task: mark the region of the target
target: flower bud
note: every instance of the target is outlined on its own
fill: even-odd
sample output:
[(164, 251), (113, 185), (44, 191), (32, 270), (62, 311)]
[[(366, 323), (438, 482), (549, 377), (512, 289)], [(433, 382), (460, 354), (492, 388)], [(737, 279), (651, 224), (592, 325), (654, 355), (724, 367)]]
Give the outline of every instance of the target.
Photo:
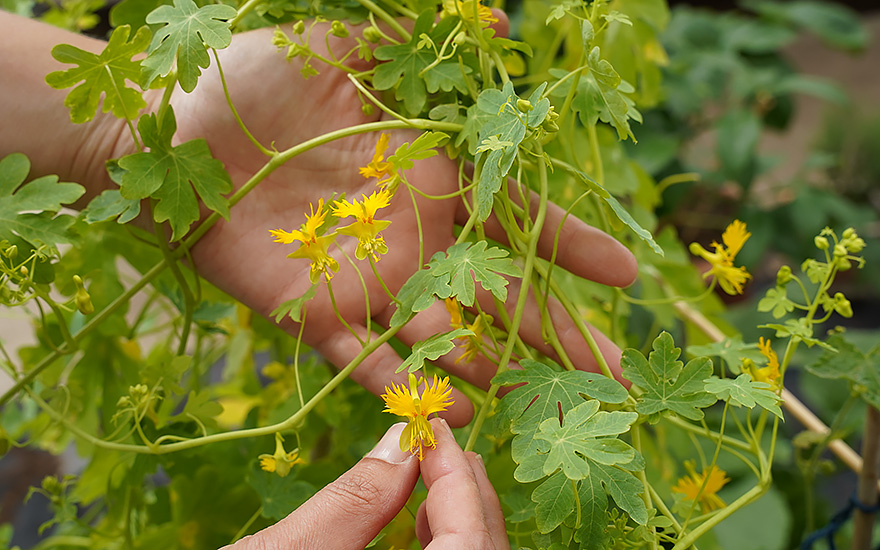
[(29, 271), (27, 267), (23, 265), (22, 265), (19, 270), (22, 276), (26, 277), (29, 275)]
[(369, 116), (373, 115), (375, 110), (373, 105), (368, 103), (364, 103), (361, 107), (362, 113), (367, 116)]
[(74, 275), (73, 280), (77, 288), (74, 299), (77, 309), (84, 315), (88, 315), (94, 313), (94, 307), (91, 301), (89, 293), (85, 289), (82, 279), (79, 275)]
[(844, 240), (848, 240), (853, 238), (857, 238), (858, 236), (855, 231), (854, 228), (850, 227), (846, 229), (845, 229), (842, 235), (842, 239)]
[(833, 249), (833, 253), (834, 257), (839, 258), (845, 257), (848, 254), (846, 248), (841, 244), (836, 244)]
[(363, 34), (364, 39), (371, 43), (378, 43), (381, 39), (381, 33), (375, 27), (371, 26), (364, 29)]
[(519, 111), (529, 113), (533, 108), (532, 104), (527, 100), (520, 98), (518, 98), (516, 102), (516, 106)]
[(335, 20), (331, 24), (331, 34), (337, 37), (342, 38), (349, 36), (349, 30), (347, 29), (342, 21)]
[(843, 240), (842, 243), (848, 252), (852, 254), (856, 254), (862, 251), (866, 245), (865, 241), (859, 237), (856, 236)]
[(292, 32), (296, 35), (301, 35), (305, 30), (305, 25), (303, 21), (302, 20), (298, 20), (293, 24), (292, 28)]
[(852, 265), (849, 259), (845, 257), (838, 257), (835, 261), (836, 268), (840, 271), (846, 271), (850, 269)]
[(462, 32), (457, 33), (453, 40), (453, 44), (456, 46), (460, 46), (467, 41), (467, 35), (464, 31), (460, 31)]
[(820, 250), (826, 250), (830, 247), (829, 242), (824, 236), (816, 236), (814, 239), (814, 245)]
[(849, 318), (853, 316), (853, 313), (851, 303), (842, 293), (838, 292), (834, 296), (834, 310), (839, 314), (844, 317)]
[(5, 249), (3, 253), (7, 258), (11, 259), (15, 259), (18, 255), (18, 250), (17, 245), (12, 245)]
[(786, 285), (791, 281), (792, 277), (792, 273), (791, 269), (788, 265), (784, 265), (777, 271), (777, 281), (776, 283), (778, 287), (782, 287)]
[(284, 32), (279, 29), (275, 29), (272, 39), (272, 44), (279, 48), (288, 46), (290, 44), (290, 40)]

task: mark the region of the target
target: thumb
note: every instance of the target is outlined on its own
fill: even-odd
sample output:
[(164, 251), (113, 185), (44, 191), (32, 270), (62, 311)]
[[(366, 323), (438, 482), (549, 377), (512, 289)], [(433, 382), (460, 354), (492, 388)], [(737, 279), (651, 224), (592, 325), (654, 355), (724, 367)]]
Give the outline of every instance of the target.
[(399, 423), (390, 427), (377, 446), (352, 468), (320, 491), (279, 523), (241, 540), (230, 548), (236, 550), (291, 550), (320, 548), (324, 550), (364, 548), (400, 511), (412, 493), (419, 475), (419, 465), (415, 456), (399, 448), (399, 437), (406, 423)]

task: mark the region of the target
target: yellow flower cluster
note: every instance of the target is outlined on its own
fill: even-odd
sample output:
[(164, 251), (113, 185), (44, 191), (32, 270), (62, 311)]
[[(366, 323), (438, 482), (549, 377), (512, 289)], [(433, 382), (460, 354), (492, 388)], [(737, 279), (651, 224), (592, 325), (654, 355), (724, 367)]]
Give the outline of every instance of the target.
[[(388, 134), (382, 134), (376, 146), (376, 152), (368, 165), (359, 169), (360, 173), (368, 178), (377, 178), (379, 189), (368, 196), (362, 194), (362, 201), (337, 200), (325, 210), (323, 198), (319, 200), (317, 208), (310, 204), (310, 211), (300, 229), (288, 232), (282, 229), (269, 230), (276, 243), (289, 244), (297, 241), (301, 244), (297, 250), (289, 254), (289, 258), (304, 258), (310, 260), (310, 279), (313, 284), (318, 282), (323, 273), (328, 281), (339, 268), (338, 261), (330, 255), (328, 249), (338, 235), (352, 236), (358, 240), (355, 256), (360, 260), (372, 257), (373, 261), (379, 261), (381, 255), (387, 253), (389, 247), (380, 233), (390, 225), (391, 221), (375, 219), (377, 211), (389, 205), (393, 194), (393, 188), (389, 185), (398, 180), (394, 164), (384, 161), (384, 153), (388, 146)], [(328, 212), (338, 219), (353, 218), (354, 222), (329, 233), (323, 232)]]
[(716, 252), (710, 252), (697, 243), (692, 243), (689, 248), (691, 253), (706, 260), (711, 266), (705, 277), (715, 277), (721, 287), (727, 294), (734, 295), (742, 294), (744, 285), (751, 277), (744, 267), (735, 267), (734, 262), (736, 256), (751, 235), (746, 229), (746, 224), (736, 219), (726, 229), (722, 236), (723, 245), (716, 242), (711, 243)]

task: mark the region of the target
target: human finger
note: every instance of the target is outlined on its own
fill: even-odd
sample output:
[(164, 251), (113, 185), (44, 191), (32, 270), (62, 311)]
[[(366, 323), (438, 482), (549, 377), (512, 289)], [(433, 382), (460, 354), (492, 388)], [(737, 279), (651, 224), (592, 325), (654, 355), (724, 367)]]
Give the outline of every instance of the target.
[[(571, 215), (567, 215), (565, 209), (549, 201), (546, 206), (546, 215), (537, 245), (537, 252), (539, 256), (549, 260), (553, 255), (555, 245), (555, 260), (557, 265), (578, 276), (603, 284), (614, 286), (626, 286), (632, 283), (637, 275), (637, 265), (634, 255), (622, 244), (613, 237)], [(502, 243), (508, 242), (507, 235), (494, 214), (486, 220), (484, 226), (487, 236)], [(536, 192), (529, 192), (529, 211), (533, 220), (538, 212), (540, 197)], [(456, 222), (462, 225), (466, 223), (470, 214), (462, 201), (458, 207), (456, 214)], [(522, 203), (517, 193), (513, 189), (517, 184), (509, 179), (510, 197), (517, 205)]]
[(435, 432), (436, 447), (428, 451), (420, 466), (423, 481), (429, 491), (422, 511), (417, 518), (417, 535), (423, 545), (432, 550), (459, 549), (477, 549), (486, 550), (508, 547), (506, 534), (503, 529), (503, 521), (497, 498), (487, 479), (479, 480), (482, 474), (475, 471), (473, 462), (459, 447), (445, 421), (437, 419), (430, 421)]
[(303, 550), (318, 548), (325, 550), (363, 548), (400, 512), (414, 489), (419, 473), (418, 460), (410, 453), (400, 449), (399, 440), (406, 423), (399, 423), (390, 427), (374, 449), (346, 473), (325, 487), (300, 507), (278, 523), (255, 534), (249, 536), (226, 548), (230, 550)]

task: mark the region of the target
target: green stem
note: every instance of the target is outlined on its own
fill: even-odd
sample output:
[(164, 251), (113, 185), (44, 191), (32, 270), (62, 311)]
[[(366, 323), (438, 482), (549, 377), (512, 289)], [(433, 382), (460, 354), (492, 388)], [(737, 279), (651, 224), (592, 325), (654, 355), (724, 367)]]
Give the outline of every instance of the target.
[(37, 403), (48, 415), (75, 435), (96, 446), (107, 449), (142, 454), (167, 454), (220, 442), (273, 435), (277, 432), (289, 430), (300, 424), (308, 413), (344, 380), (370, 355), (379, 347), (384, 344), (396, 334), (400, 327), (391, 327), (368, 344), (344, 368), (321, 388), (304, 406), (282, 422), (262, 427), (228, 431), (160, 446), (155, 444), (152, 448), (141, 445), (115, 443), (102, 440), (83, 430), (65, 418), (29, 389), (25, 389)]
[(229, 28), (234, 29), (244, 18), (248, 14), (257, 6), (266, 0), (247, 0), (239, 9), (235, 17), (229, 21)]
[(370, 0), (357, 0), (359, 4), (360, 4), (378, 17), (390, 27), (402, 38), (403, 42), (408, 42), (412, 39), (412, 35), (392, 16), (386, 11)]
[(684, 550), (692, 548), (697, 539), (706, 533), (738, 510), (761, 497), (769, 486), (769, 480), (762, 480), (761, 483), (753, 487), (739, 498), (729, 505), (721, 510), (694, 529), (676, 543), (671, 550)]
[[(191, 328), (195, 304), (192, 292), (187, 281), (178, 264), (177, 258), (174, 257), (165, 238), (164, 227), (158, 222), (154, 220), (153, 223), (157, 242), (164, 259), (165, 263), (170, 269), (173, 276), (182, 292), (184, 304), (184, 315), (179, 344), (176, 355), (179, 356), (185, 354), (187, 342)], [(151, 200), (151, 211), (155, 206), (155, 200)]]
[[(529, 248), (524, 263), (522, 281), (507, 339), (504, 350), (500, 358), (497, 373), (503, 373), (509, 369), (509, 362), (515, 347), (515, 342), (524, 313), (529, 291), (532, 270), (536, 267), (537, 245), (545, 221), (547, 208), (548, 184), (546, 164), (539, 164), (540, 198), (539, 207), (530, 233)], [(478, 412), (465, 447), (466, 451), (472, 450), (489, 410), (490, 406), (498, 391), (499, 386), (493, 382)], [(539, 152), (543, 152), (539, 144)]]
[(261, 505), (235, 535), (230, 542), (231, 545), (236, 542), (244, 536), (256, 520), (259, 518), (263, 511), (263, 506)]
[[(250, 141), (265, 155), (271, 157), (273, 153), (261, 144), (248, 129), (241, 118), (231, 99), (228, 88), (227, 82), (216, 49), (210, 48), (216, 61), (217, 66), (226, 101), (238, 125)], [(262, 0), (250, 0), (251, 3), (264, 1)]]

